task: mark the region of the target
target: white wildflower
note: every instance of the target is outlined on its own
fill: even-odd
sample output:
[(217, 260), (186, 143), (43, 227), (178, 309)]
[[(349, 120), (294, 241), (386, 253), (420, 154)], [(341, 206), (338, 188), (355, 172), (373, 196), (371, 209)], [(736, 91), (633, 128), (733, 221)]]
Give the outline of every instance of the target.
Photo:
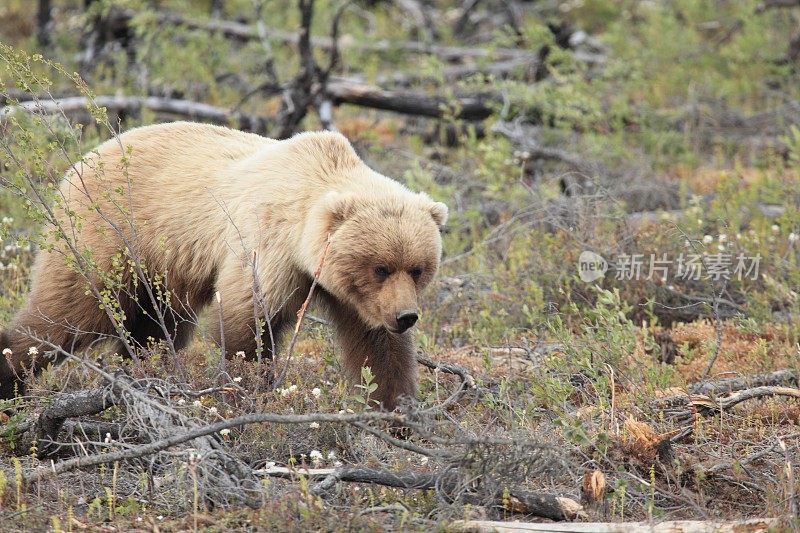
[(106, 433), (104, 441), (107, 444), (111, 443), (113, 441), (112, 437), (110, 433)]
[(726, 242), (727, 238), (727, 235), (725, 234), (720, 234), (718, 237), (718, 241), (721, 243)]
[(202, 406), (202, 404), (200, 400), (196, 400), (193, 402), (193, 406), (199, 408), (203, 407)]
[(3, 356), (10, 357), (13, 353), (11, 349), (9, 348), (5, 348), (4, 350), (3, 348), (2, 354)]
[(788, 235), (789, 242), (794, 242), (798, 240), (800, 238), (796, 233), (792, 232)]
[(297, 385), (292, 384), (294, 385), (291, 385), (287, 388), (279, 389), (279, 392), (282, 397), (287, 397), (294, 394), (297, 390)]
[(318, 429), (320, 428), (320, 424), (316, 422), (311, 422), (309, 425), (310, 428), (313, 429)]
[(323, 456), (321, 452), (317, 450), (313, 450), (309, 453), (309, 457), (312, 462), (313, 466), (317, 466), (323, 463)]
[(245, 352), (243, 351), (237, 351), (235, 354), (236, 356), (241, 358), (245, 358)]
[(423, 456), (420, 461), (420, 462), (422, 465), (426, 465), (428, 463), (429, 459), (427, 456)]
[(38, 355), (38, 349), (35, 347), (33, 346), (29, 348), (28, 353), (30, 356)]
[(273, 462), (267, 462), (264, 466), (266, 467), (264, 468), (268, 470), (275, 467), (277, 463)]
[(242, 381), (242, 377), (240, 376), (236, 376), (238, 377), (234, 377), (233, 380), (236, 383), (240, 383)]
[(779, 233), (780, 229), (780, 228), (777, 224), (773, 224), (771, 227), (771, 231), (774, 233)]
[(11, 217), (3, 217), (2, 219), (2, 223), (6, 225), (9, 225), (13, 223), (13, 218)]
[(703, 238), (702, 242), (705, 244), (709, 244), (713, 242), (714, 240), (713, 236), (709, 235), (705, 235)]
[(226, 428), (223, 429), (219, 431), (220, 435), (225, 436), (229, 435), (231, 431), (230, 429)]
[(725, 249), (725, 245), (723, 244), (719, 244), (718, 246), (718, 250), (720, 251), (724, 251)]
[(209, 412), (212, 414), (216, 415), (218, 413), (218, 409), (214, 406), (213, 406), (209, 408)]
[(336, 455), (334, 451), (332, 451), (332, 450), (328, 452), (327, 457), (328, 460), (334, 460), (336, 459)]
[(186, 402), (187, 401), (183, 398), (180, 398), (177, 402), (177, 404), (181, 406), (185, 404)]
[(333, 466), (338, 468), (339, 467), (343, 466), (343, 463), (340, 461), (335, 461), (333, 464)]
[(319, 387), (315, 387), (311, 392), (312, 396), (316, 397), (314, 398), (319, 398), (321, 395), (321, 390)]

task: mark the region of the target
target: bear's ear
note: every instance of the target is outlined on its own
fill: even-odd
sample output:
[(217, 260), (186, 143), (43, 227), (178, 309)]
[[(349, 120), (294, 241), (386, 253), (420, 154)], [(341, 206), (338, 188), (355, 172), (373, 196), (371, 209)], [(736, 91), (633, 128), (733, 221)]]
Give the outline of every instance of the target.
[(333, 234), (345, 220), (351, 217), (356, 210), (359, 203), (358, 198), (352, 194), (338, 192), (334, 192), (327, 193), (323, 201), (324, 206), (327, 230), (328, 234)]
[(441, 227), (445, 225), (447, 221), (448, 215), (448, 207), (444, 203), (440, 202), (436, 202), (431, 205), (430, 210), (431, 215), (434, 221), (437, 225)]

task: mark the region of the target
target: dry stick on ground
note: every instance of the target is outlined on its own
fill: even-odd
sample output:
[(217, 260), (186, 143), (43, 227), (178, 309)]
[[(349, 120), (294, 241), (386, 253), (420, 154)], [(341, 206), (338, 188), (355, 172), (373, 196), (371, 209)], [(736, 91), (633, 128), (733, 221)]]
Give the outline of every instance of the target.
[(0, 108), (0, 122), (6, 114), (18, 109), (34, 113), (45, 114), (63, 113), (68, 116), (85, 113), (90, 104), (116, 111), (134, 112), (143, 109), (165, 114), (204, 120), (218, 124), (227, 125), (235, 124), (243, 130), (261, 133), (266, 133), (274, 123), (274, 118), (264, 117), (229, 111), (225, 109), (193, 101), (156, 97), (119, 96), (101, 95), (90, 99), (86, 97), (70, 97), (25, 101)]
[(697, 383), (689, 385), (688, 389), (691, 394), (696, 394), (715, 395), (738, 391), (749, 388), (774, 385), (789, 386), (797, 386), (800, 376), (797, 370), (793, 369), (781, 369), (773, 372), (747, 377), (722, 379)]
[[(116, 404), (118, 391), (115, 391), (113, 387), (106, 387), (98, 390), (88, 391), (55, 396), (37, 419), (35, 426), (37, 439), (40, 443), (38, 453), (41, 458), (57, 451), (56, 437), (66, 419), (97, 414)], [(54, 444), (42, 445), (46, 441)]]
[(433, 410), (441, 410), (445, 409), (461, 400), (461, 399), (468, 391), (476, 389), (477, 386), (473, 377), (466, 369), (459, 365), (434, 361), (418, 353), (416, 358), (418, 363), (432, 370), (443, 372), (458, 376), (461, 380), (460, 387), (455, 391), (445, 401), (438, 404), (428, 410), (422, 412), (426, 413)]
[(417, 91), (391, 91), (347, 80), (340, 79), (329, 82), (326, 92), (335, 104), (350, 104), (411, 115), (435, 118), (450, 117), (468, 120), (482, 120), (490, 116), (502, 105), (503, 99), (501, 94), (494, 92), (484, 92), (466, 95), (457, 95), (452, 98), (428, 94)]
[(328, 236), (325, 247), (323, 251), (322, 256), (313, 277), (312, 283), (307, 296), (297, 313), (297, 319), (292, 337), (286, 351), (286, 361), (281, 373), (277, 378), (273, 387), (275, 389), (281, 386), (288, 370), (288, 368), (299, 333), (302, 322), (309, 304), (313, 295), (326, 260), (330, 245), (330, 236)]
[(688, 386), (688, 394), (680, 394), (661, 398), (656, 401), (656, 405), (660, 408), (681, 407), (688, 405), (692, 395), (713, 396), (735, 392), (754, 387), (773, 386), (797, 386), (800, 375), (796, 369), (783, 369), (776, 371), (758, 375), (707, 381), (692, 384)]
[(782, 438), (778, 438), (778, 443), (785, 457), (785, 470), (787, 490), (787, 497), (789, 500), (789, 505), (791, 516), (796, 518), (798, 514), (798, 504), (795, 491), (795, 482), (793, 465), (792, 460), (785, 443)]
[[(446, 495), (458, 491), (458, 480), (447, 472), (437, 473), (396, 472), (385, 470), (355, 466), (344, 466), (334, 469), (304, 469), (292, 470), (287, 468), (277, 467), (255, 471), (257, 475), (293, 479), (301, 476), (323, 479), (311, 488), (311, 494), (322, 495), (333, 488), (339, 482), (366, 483), (404, 489), (435, 490)], [(533, 515), (560, 521), (580, 519), (586, 517), (583, 507), (572, 499), (551, 494), (510, 489), (507, 499), (499, 498), (490, 504), (518, 513)], [(483, 505), (487, 503), (476, 498), (472, 503)]]
[[(368, 468), (344, 466), (330, 471), (326, 477), (311, 489), (312, 494), (320, 495), (329, 490), (338, 482), (346, 482), (367, 483), (403, 489), (437, 490), (446, 494), (457, 490), (458, 481), (445, 473), (429, 473), (393, 472)], [(504, 502), (502, 497), (491, 504), (519, 513), (534, 515), (555, 520), (571, 520), (585, 518), (583, 507), (572, 499), (544, 493), (537, 493), (510, 489), (507, 501)], [(486, 505), (486, 501), (477, 500), (471, 503)]]
[(655, 523), (653, 521), (643, 522), (572, 523), (568, 524), (556, 524), (494, 521), (486, 520), (471, 520), (457, 521), (450, 524), (454, 531), (467, 531), (475, 533), (514, 533), (535, 532), (558, 533), (617, 533), (625, 531), (633, 533), (766, 533), (772, 526), (779, 526), (780, 522), (779, 518), (763, 518), (732, 521), (696, 521), (686, 520)]
[[(728, 410), (742, 402), (753, 399), (778, 396), (800, 399), (800, 388), (780, 386), (761, 386), (742, 390), (723, 398), (717, 398), (704, 395), (688, 395), (681, 400), (682, 405), (677, 405), (676, 397), (671, 398), (671, 406), (664, 409), (665, 413), (672, 419), (681, 420), (691, 420), (698, 414), (704, 416), (712, 416)], [(665, 404), (661, 403), (662, 409)]]
[(779, 437), (773, 444), (762, 449), (734, 462), (722, 463), (716, 464), (702, 471), (705, 473), (716, 474), (727, 469), (733, 469), (739, 467), (743, 467), (775, 451), (780, 447), (781, 442), (800, 436), (800, 433), (796, 433)]
[(527, 151), (532, 159), (541, 159), (557, 161), (571, 167), (576, 171), (590, 176), (601, 170), (599, 164), (585, 160), (577, 155), (561, 149), (541, 146), (533, 137), (530, 130), (526, 130), (520, 123), (499, 121), (492, 125), (491, 131), (504, 136), (522, 150)]

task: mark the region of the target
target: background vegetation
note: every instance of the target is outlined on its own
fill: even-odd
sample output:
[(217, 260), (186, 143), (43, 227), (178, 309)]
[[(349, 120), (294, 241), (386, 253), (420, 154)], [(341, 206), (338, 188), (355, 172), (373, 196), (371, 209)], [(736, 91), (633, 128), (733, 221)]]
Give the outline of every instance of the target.
[[(465, 366), (477, 387), (437, 415), (435, 433), (468, 456), (478, 442), (502, 438), (511, 448), (485, 448), (477, 477), (497, 484), (482, 501), (444, 496), (441, 490), (408, 490), (349, 482), (323, 499), (306, 482), (265, 478), (269, 496), (260, 509), (210, 505), (194, 496), (190, 460), (170, 474), (139, 463), (115, 463), (61, 475), (46, 483), (22, 483), (25, 473), (43, 464), (22, 429), (56, 392), (89, 389), (103, 380), (75, 360), (41, 375), (17, 415), (0, 420), (4, 453), (0, 462), (0, 507), (4, 527), (69, 529), (86, 525), (176, 530), (189, 527), (285, 529), (423, 529), (473, 518), (510, 519), (516, 509), (507, 492), (517, 487), (583, 499), (585, 516), (596, 521), (789, 517), (797, 512), (800, 406), (771, 392), (725, 410), (726, 388), (719, 380), (789, 370), (771, 385), (797, 390), (800, 203), (800, 3), (734, 0), (404, 1), (313, 2), (310, 48), (298, 39), (302, 10), (293, 3), (265, 0), (55, 0), (48, 2), (5, 0), (0, 12), (0, 143), (4, 147), (0, 172), (0, 324), (6, 324), (25, 298), (33, 255), (45, 226), (36, 204), (12, 186), (24, 175), (59, 176), (74, 159), (120, 130), (179, 118), (212, 121), (277, 137), (333, 126), (347, 135), (372, 167), (450, 205), (441, 275), (426, 294), (418, 346), (431, 358)], [(250, 412), (292, 413), (364, 411), (353, 387), (342, 381), (326, 325), (306, 321), (282, 389), (261, 388), (258, 367), (231, 360), (229, 371), (248, 392), (231, 395), (216, 387), (217, 355), (200, 339), (182, 356), (192, 391), (212, 390), (177, 405), (188, 418), (208, 423)], [(348, 463), (435, 474), (451, 462), (402, 448), (352, 426), (244, 426), (220, 437), (232, 454), (252, 466)], [(705, 273), (715, 253), (760, 258), (757, 276), (685, 279), (676, 272), (678, 257), (701, 256)], [(637, 253), (646, 260), (640, 279), (621, 279), (617, 269), (591, 284), (578, 277), (578, 256), (588, 249), (611, 261)], [(434, 405), (459, 384), (452, 375), (421, 371), (420, 402)], [(138, 377), (175, 376), (174, 362), (154, 349), (153, 358), (129, 372)], [(672, 260), (668, 275), (647, 275), (651, 254)], [(428, 436), (409, 439), (427, 450), (444, 446)], [(125, 421), (125, 406), (101, 416), (103, 422)], [(85, 444), (95, 451), (134, 444), (98, 442)], [(68, 109), (64, 97), (88, 97), (88, 104)], [(55, 118), (43, 107), (59, 99), (65, 107)], [(181, 480), (159, 491), (160, 478)], [(507, 465), (526, 466), (510, 476)]]

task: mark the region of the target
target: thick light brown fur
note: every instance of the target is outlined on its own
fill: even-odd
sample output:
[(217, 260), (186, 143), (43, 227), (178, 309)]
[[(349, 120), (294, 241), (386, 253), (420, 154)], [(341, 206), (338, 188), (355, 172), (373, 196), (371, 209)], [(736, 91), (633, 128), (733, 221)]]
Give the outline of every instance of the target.
[[(269, 315), (269, 326), (261, 339), (268, 357), (306, 297), (329, 237), (331, 242), (315, 295), (334, 325), (348, 376), (358, 381), (362, 365), (370, 366), (379, 385), (375, 395), (385, 408), (395, 408), (399, 397), (414, 395), (416, 383), (414, 340), (408, 328), (416, 320), (418, 292), (430, 282), (438, 267), (441, 250), (439, 227), (446, 222), (447, 207), (367, 168), (343, 136), (333, 133), (306, 133), (281, 142), (220, 127), (181, 122), (135, 129), (100, 146), (65, 177), (61, 189), (63, 201), (56, 209), (68, 237), (55, 240), (53, 249), (40, 251), (35, 264), (30, 297), (0, 338), (0, 350), (8, 348), (13, 353), (0, 362), (0, 399), (23, 391), (25, 372), (37, 372), (50, 360), (44, 357), (48, 347), (30, 339), (34, 336), (75, 352), (117, 332), (88, 284), (103, 289), (103, 272), (112, 272), (121, 259), (140, 258), (150, 277), (160, 275), (168, 293), (156, 306), (134, 269), (125, 268), (110, 296), (119, 303), (132, 346), (138, 348), (166, 336), (156, 317), (160, 310), (170, 337), (178, 350), (190, 341), (196, 314), (211, 303), (213, 324), (221, 311), (225, 331), (216, 326), (212, 334), (229, 355), (241, 351), (254, 358), (257, 346), (255, 316)], [(90, 251), (96, 266), (74, 267), (74, 252)], [(67, 217), (65, 206), (76, 213), (77, 218)], [(29, 353), (31, 347), (38, 349), (38, 357)], [(261, 300), (254, 304), (254, 291)]]

